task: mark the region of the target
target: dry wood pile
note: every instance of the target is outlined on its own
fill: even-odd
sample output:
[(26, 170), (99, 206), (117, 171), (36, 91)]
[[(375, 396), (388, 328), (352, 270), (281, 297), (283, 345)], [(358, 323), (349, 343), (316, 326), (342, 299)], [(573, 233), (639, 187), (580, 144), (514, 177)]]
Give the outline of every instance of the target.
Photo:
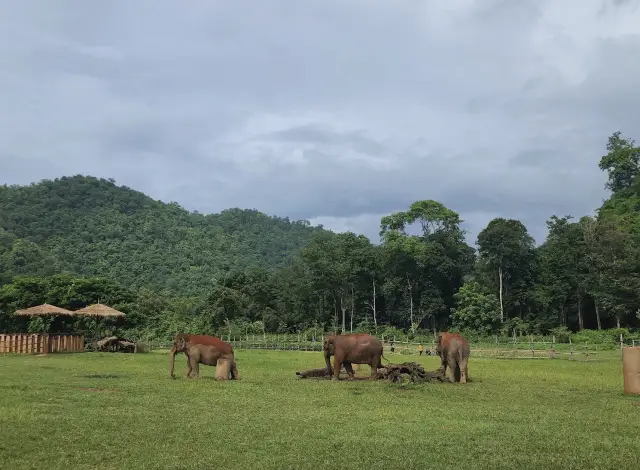
[(378, 379), (383, 379), (394, 383), (411, 382), (419, 383), (424, 382), (443, 382), (448, 381), (440, 369), (433, 371), (425, 371), (422, 366), (414, 362), (406, 362), (401, 364), (388, 364), (383, 368), (378, 370)]
[(136, 345), (134, 342), (115, 336), (104, 338), (96, 342), (96, 351), (115, 352), (128, 352), (132, 353), (136, 351)]

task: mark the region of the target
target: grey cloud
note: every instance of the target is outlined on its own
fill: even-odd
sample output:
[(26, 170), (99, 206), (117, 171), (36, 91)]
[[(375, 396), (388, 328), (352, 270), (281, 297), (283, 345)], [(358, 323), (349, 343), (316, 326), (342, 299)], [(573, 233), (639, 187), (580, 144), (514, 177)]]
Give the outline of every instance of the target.
[(226, 2), (147, 0), (101, 2), (27, 0), (7, 4), (0, 19), (0, 142), (1, 183), (23, 183), (77, 173), (109, 177), (165, 201), (175, 200), (188, 208), (210, 213), (229, 207), (253, 207), (271, 214), (322, 221), (329, 228), (357, 230), (376, 240), (381, 215), (406, 208), (417, 199), (437, 199), (460, 213), (470, 231), (469, 240), (493, 217), (500, 215), (522, 219), (541, 243), (551, 214), (580, 216), (601, 204), (605, 175), (596, 167), (609, 135), (617, 129), (638, 140), (640, 97), (635, 91), (640, 80), (640, 11), (635, 0), (507, 1), (451, 0), (378, 2), (329, 0), (319, 3), (276, 0)]
[(345, 146), (356, 150), (371, 156), (381, 156), (390, 154), (391, 150), (383, 144), (365, 136), (360, 132), (334, 132), (316, 125), (307, 125), (275, 132), (262, 136), (256, 136), (253, 140), (297, 142), (298, 143), (330, 144), (336, 146)]

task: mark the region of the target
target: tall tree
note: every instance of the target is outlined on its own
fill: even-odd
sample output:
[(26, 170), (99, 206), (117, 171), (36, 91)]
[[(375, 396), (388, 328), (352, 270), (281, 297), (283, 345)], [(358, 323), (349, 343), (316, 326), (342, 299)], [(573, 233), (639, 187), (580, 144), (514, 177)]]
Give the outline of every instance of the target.
[(601, 170), (606, 170), (608, 174), (608, 180), (606, 184), (607, 189), (610, 189), (614, 194), (624, 190), (632, 186), (640, 173), (640, 147), (636, 146), (634, 141), (621, 136), (621, 132), (614, 132), (608, 139), (607, 148), (608, 153), (601, 158), (599, 165)]
[(589, 291), (592, 268), (587, 261), (594, 252), (589, 250), (589, 224), (588, 220), (582, 220), (578, 223), (570, 222), (571, 216), (561, 217), (553, 216), (547, 221), (548, 235), (543, 245), (539, 248), (540, 272), (540, 287), (546, 295), (547, 306), (555, 309), (560, 312), (560, 320), (562, 325), (566, 325), (569, 321), (569, 307), (575, 303), (577, 320), (579, 330), (584, 329), (584, 302), (585, 296)]
[[(464, 239), (464, 231), (460, 228), (461, 220), (456, 212), (433, 200), (424, 200), (413, 203), (407, 212), (396, 212), (381, 219), (381, 235), (385, 249), (385, 264), (388, 275), (385, 284), (387, 294), (404, 292), (407, 300), (409, 326), (412, 331), (416, 330), (425, 318), (432, 317), (434, 327), (438, 316), (448, 321), (449, 309), (456, 305), (453, 296), (462, 284), (462, 277), (471, 271), (474, 259), (472, 248), (467, 245)], [(411, 235), (407, 232), (408, 226), (418, 223), (422, 232), (418, 235)]]
[(526, 280), (529, 282), (535, 254), (535, 241), (529, 234), (526, 228), (520, 221), (512, 219), (495, 218), (478, 234), (477, 241), (480, 263), (497, 275), (500, 306), (501, 321), (505, 321), (505, 288), (510, 287), (507, 283), (515, 287), (518, 281)]
[(637, 244), (630, 233), (619, 226), (614, 219), (604, 219), (599, 221), (596, 227), (596, 251), (595, 256), (598, 272), (593, 289), (593, 293), (599, 305), (606, 314), (613, 316), (619, 329), (623, 319), (631, 320), (632, 314), (639, 308), (640, 278), (639, 270), (640, 264), (640, 254)]

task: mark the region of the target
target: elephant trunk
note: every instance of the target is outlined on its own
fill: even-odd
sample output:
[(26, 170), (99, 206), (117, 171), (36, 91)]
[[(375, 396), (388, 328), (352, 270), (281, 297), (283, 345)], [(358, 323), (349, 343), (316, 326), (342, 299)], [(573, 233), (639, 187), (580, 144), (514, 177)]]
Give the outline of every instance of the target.
[(174, 370), (175, 356), (177, 352), (175, 346), (171, 348), (170, 355), (171, 355), (170, 362), (170, 375), (173, 379), (175, 377), (174, 374)]
[(330, 361), (331, 354), (327, 352), (325, 354), (326, 367), (329, 375), (332, 375), (333, 373)]

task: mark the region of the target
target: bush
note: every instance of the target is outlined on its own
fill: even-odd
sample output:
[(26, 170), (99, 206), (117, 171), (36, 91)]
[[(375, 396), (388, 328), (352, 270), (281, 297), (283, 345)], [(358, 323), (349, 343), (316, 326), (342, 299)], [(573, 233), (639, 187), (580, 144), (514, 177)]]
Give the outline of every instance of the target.
[(561, 327), (551, 328), (550, 332), (555, 338), (556, 342), (563, 343), (568, 343), (569, 342), (569, 338), (571, 335), (571, 331), (565, 326), (559, 326)]
[(406, 333), (402, 330), (391, 326), (386, 326), (381, 332), (379, 327), (379, 332), (380, 336), (387, 340), (403, 341), (407, 341), (407, 337)]
[(602, 330), (583, 330), (570, 336), (571, 340), (576, 343), (585, 343), (603, 345), (616, 346), (620, 344), (620, 335), (622, 335), (624, 341), (633, 340), (640, 340), (640, 334), (636, 333), (631, 333), (627, 328), (612, 328), (614, 329)]

